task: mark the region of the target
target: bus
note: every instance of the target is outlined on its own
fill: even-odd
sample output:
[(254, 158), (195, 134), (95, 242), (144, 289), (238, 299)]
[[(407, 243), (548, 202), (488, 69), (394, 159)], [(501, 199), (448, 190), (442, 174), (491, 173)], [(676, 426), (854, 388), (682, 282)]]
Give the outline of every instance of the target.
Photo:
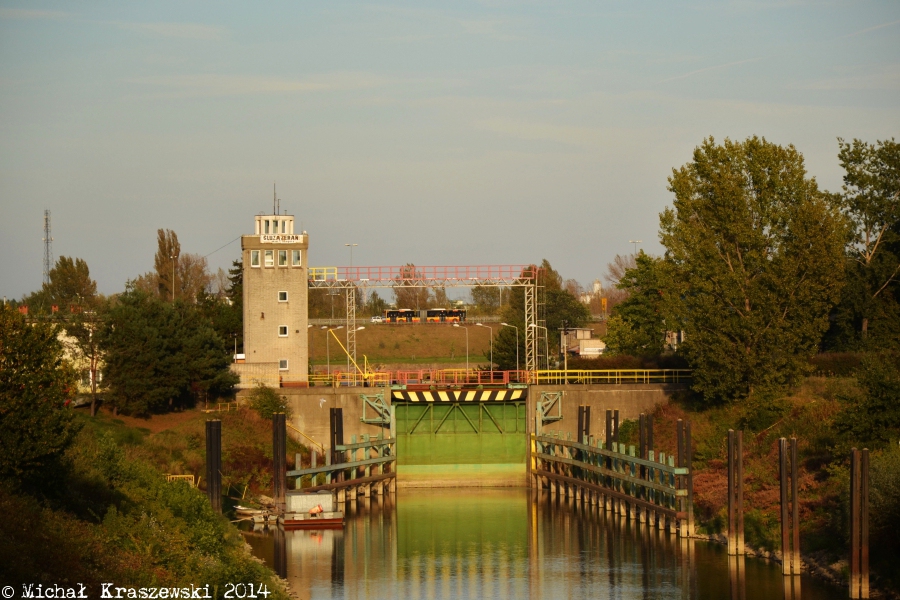
[(417, 311), (412, 309), (388, 309), (384, 311), (384, 322), (389, 323), (454, 323), (465, 322), (466, 318), (466, 309), (435, 308)]

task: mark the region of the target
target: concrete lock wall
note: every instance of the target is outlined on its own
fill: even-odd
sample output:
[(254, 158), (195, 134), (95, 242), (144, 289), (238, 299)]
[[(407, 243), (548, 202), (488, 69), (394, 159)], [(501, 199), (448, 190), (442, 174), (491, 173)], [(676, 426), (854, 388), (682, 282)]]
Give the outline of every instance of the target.
[[(528, 400), (530, 418), (528, 420), (529, 432), (533, 432), (535, 428), (536, 407), (541, 398), (541, 392), (563, 392), (561, 412), (563, 419), (544, 425), (544, 431), (559, 431), (564, 435), (569, 434), (575, 441), (577, 433), (578, 406), (590, 406), (590, 433), (595, 439), (605, 436), (606, 419), (605, 411), (618, 409), (620, 425), (623, 421), (638, 419), (641, 413), (651, 414), (657, 406), (667, 403), (675, 392), (686, 389), (685, 384), (619, 384), (615, 385), (548, 385), (530, 386)], [(558, 409), (554, 407), (551, 412), (556, 415)]]
[[(551, 385), (529, 386), (525, 422), (527, 434), (535, 431), (536, 408), (543, 392), (563, 392), (561, 408), (562, 419), (545, 425), (544, 431), (553, 430), (576, 437), (578, 406), (591, 406), (590, 432), (596, 438), (605, 435), (605, 411), (619, 409), (620, 423), (629, 419), (637, 419), (641, 413), (652, 413), (657, 405), (666, 404), (674, 393), (685, 388), (683, 384), (623, 384), (619, 385)], [(292, 410), (291, 425), (326, 448), (329, 444), (329, 408), (343, 408), (345, 443), (350, 443), (350, 436), (364, 434), (389, 436), (389, 429), (361, 422), (364, 407), (360, 394), (372, 395), (383, 392), (386, 404), (391, 405), (390, 390), (383, 388), (348, 388), (315, 387), (311, 388), (281, 388), (276, 391), (287, 398)], [(434, 464), (430, 461), (416, 461), (430, 464), (411, 464), (401, 455), (404, 444), (398, 444), (398, 485), (403, 486), (495, 486), (526, 485), (524, 455), (522, 465), (493, 464), (489, 456), (482, 464), (474, 464), (470, 455), (462, 459), (466, 462)], [(289, 428), (288, 434), (305, 445), (313, 447), (308, 440)], [(243, 390), (238, 394), (239, 398), (246, 397), (250, 390)], [(375, 417), (374, 411), (367, 409), (367, 418)], [(437, 444), (442, 441), (440, 436), (432, 436)], [(437, 447), (435, 454), (440, 455), (443, 450)], [(527, 438), (521, 441), (524, 446)]]
[[(292, 413), (289, 421), (291, 425), (323, 446), (327, 449), (329, 445), (330, 425), (329, 408), (342, 408), (344, 423), (344, 442), (349, 444), (352, 435), (368, 434), (376, 436), (382, 431), (385, 437), (389, 436), (389, 429), (361, 422), (363, 414), (363, 404), (360, 394), (372, 395), (378, 393), (384, 393), (386, 400), (389, 404), (389, 391), (382, 388), (347, 388), (313, 387), (311, 388), (277, 388), (276, 393), (286, 397)], [(304, 445), (315, 448), (307, 439), (288, 427), (288, 435)], [(238, 398), (242, 399), (249, 395), (250, 390), (238, 392)], [(372, 410), (368, 408), (366, 416), (372, 418), (376, 416)]]

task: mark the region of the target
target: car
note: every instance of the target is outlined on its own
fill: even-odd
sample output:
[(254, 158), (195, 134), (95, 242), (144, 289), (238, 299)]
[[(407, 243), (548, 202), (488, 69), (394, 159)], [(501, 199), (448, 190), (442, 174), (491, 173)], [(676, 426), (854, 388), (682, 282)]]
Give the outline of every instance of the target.
[(371, 318), (371, 322), (374, 323), (383, 323), (385, 319), (381, 316), (374, 316), (372, 317)]

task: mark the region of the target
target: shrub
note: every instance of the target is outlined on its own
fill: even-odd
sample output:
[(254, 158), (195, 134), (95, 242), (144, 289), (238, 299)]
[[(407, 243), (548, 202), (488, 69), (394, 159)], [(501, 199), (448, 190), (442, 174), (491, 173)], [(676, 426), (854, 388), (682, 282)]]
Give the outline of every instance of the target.
[(282, 395), (278, 395), (274, 389), (260, 383), (250, 394), (250, 405), (263, 419), (270, 420), (275, 413), (285, 413), (288, 419), (291, 414), (291, 409), (286, 397)]

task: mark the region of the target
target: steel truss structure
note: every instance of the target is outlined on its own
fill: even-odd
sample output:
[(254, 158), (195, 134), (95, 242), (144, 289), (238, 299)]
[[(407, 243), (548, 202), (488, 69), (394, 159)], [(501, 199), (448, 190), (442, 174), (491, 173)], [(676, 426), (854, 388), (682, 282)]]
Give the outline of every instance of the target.
[(396, 266), (310, 267), (308, 271), (309, 288), (344, 289), (346, 298), (346, 331), (347, 351), (351, 359), (356, 363), (356, 312), (357, 290), (361, 288), (366, 296), (370, 288), (412, 288), (489, 286), (494, 287), (523, 287), (525, 297), (525, 323), (526, 371), (536, 371), (547, 358), (543, 356), (547, 332), (544, 320), (544, 302), (542, 270), (534, 265), (493, 265), (437, 266), (402, 265)]

